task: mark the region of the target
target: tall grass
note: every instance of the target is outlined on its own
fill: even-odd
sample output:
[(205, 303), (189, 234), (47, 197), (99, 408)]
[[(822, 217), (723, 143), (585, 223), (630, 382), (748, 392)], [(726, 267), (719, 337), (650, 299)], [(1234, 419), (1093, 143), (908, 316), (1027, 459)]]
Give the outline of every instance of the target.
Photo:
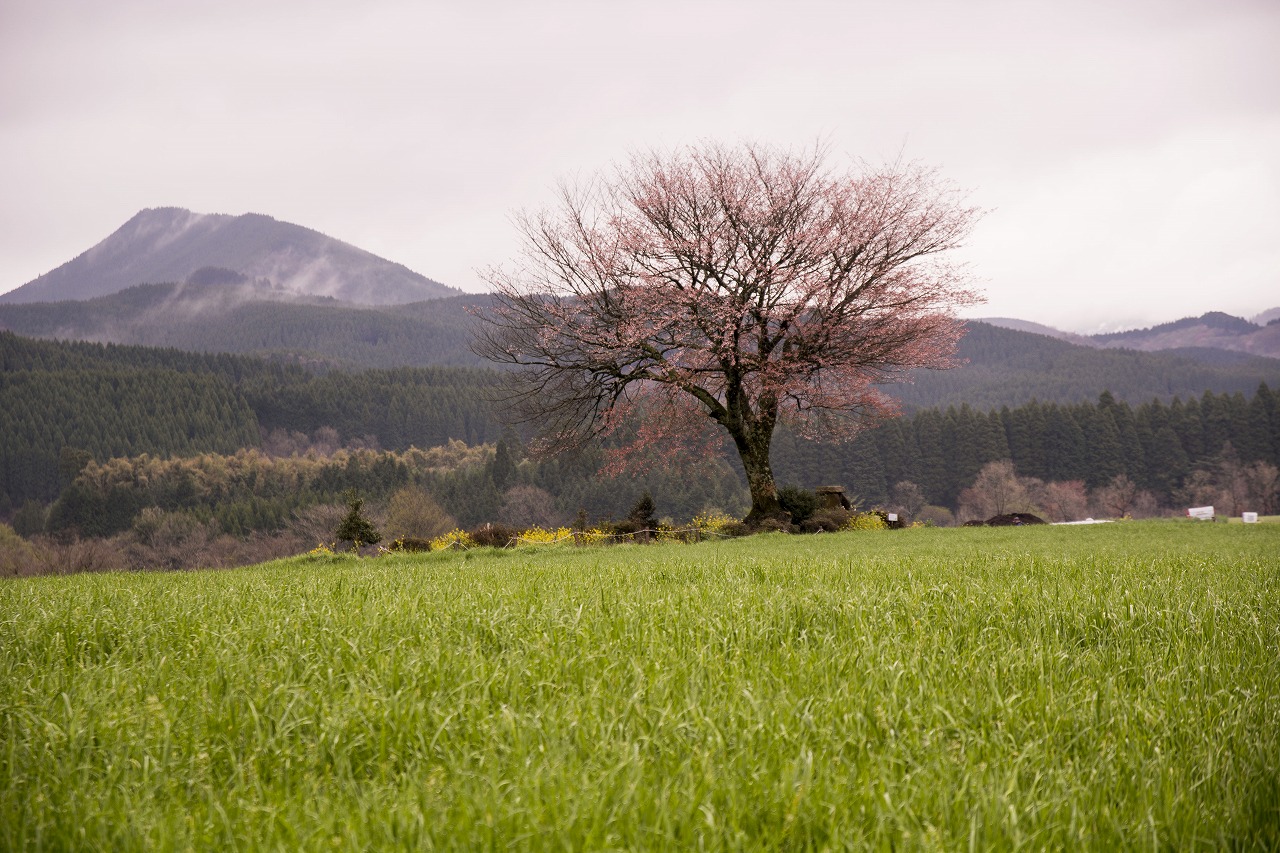
[(922, 530), (795, 537), (773, 535), (720, 543), (433, 554), (380, 559), (300, 558), (237, 571), (22, 579), (0, 584), (0, 846), (9, 849), (659, 848), (1280, 848), (1280, 527), (1151, 522), (1072, 528)]

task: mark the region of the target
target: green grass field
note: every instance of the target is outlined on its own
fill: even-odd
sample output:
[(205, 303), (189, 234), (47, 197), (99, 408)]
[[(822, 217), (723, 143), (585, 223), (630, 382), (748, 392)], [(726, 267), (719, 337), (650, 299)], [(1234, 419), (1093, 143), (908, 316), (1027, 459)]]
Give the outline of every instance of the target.
[(0, 846), (5, 849), (778, 848), (997, 848), (1280, 849), (1280, 526), (1135, 522), (1091, 527), (932, 529), (794, 537), (779, 534), (710, 544), (435, 554), (376, 559), (307, 557), (235, 571), (33, 578), (0, 582)]

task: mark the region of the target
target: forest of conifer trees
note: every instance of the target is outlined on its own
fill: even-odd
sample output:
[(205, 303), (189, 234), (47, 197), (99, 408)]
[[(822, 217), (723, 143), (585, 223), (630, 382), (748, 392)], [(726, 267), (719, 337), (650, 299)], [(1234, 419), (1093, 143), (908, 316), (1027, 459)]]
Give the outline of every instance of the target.
[[(740, 515), (746, 504), (745, 480), (730, 452), (675, 471), (656, 466), (616, 480), (600, 475), (608, 449), (594, 446), (572, 457), (528, 459), (519, 434), (501, 425), (489, 401), (499, 387), (500, 373), (462, 368), (408, 368), (354, 372), (309, 370), (297, 364), (146, 348), (36, 341), (0, 334), (0, 519), (25, 536), (82, 537), (135, 536), (163, 521), (167, 528), (235, 538), (292, 534), (317, 538), (312, 509), (337, 506), (353, 489), (382, 512), (395, 494), (411, 489), (426, 495), (450, 522), (468, 528), (490, 522), (563, 524), (582, 511), (592, 519), (623, 518), (641, 494), (652, 494), (658, 515), (678, 522), (711, 510)], [(862, 507), (898, 507), (942, 524), (977, 511), (971, 490), (989, 465), (1006, 460), (1027, 490), (1027, 506), (1050, 515), (1105, 510), (1096, 497), (1127, 483), (1144, 512), (1177, 511), (1189, 502), (1252, 501), (1260, 512), (1275, 510), (1275, 470), (1280, 464), (1280, 397), (1264, 382), (1252, 393), (1216, 393), (1131, 404), (1106, 391), (1089, 403), (1030, 403), (983, 410), (968, 405), (921, 409), (867, 428), (847, 445), (806, 440), (782, 428), (772, 444), (777, 482), (799, 488), (840, 484)]]

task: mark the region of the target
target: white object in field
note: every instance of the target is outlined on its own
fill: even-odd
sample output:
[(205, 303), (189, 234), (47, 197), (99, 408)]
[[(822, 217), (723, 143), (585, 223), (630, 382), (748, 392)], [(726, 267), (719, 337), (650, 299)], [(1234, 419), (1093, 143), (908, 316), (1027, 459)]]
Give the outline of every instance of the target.
[(1200, 520), (1214, 520), (1215, 514), (1213, 505), (1204, 507), (1199, 507), (1187, 508), (1187, 517)]
[(1242, 513), (1242, 523), (1258, 523), (1258, 512), (1246, 512)]
[(898, 513), (888, 513), (887, 518), (888, 522), (896, 522), (898, 519)]

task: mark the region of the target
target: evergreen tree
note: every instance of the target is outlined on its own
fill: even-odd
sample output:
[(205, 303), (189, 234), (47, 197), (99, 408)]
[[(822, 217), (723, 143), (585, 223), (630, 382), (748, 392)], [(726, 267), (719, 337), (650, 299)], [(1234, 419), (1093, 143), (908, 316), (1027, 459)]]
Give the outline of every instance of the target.
[(632, 507), (628, 514), (628, 519), (643, 529), (652, 529), (657, 527), (656, 506), (652, 496), (647, 489)]
[(362, 514), (363, 500), (354, 493), (349, 494), (347, 501), (349, 510), (335, 532), (335, 541), (351, 543), (352, 551), (357, 551), (364, 545), (371, 545), (381, 541), (381, 535), (372, 523)]

